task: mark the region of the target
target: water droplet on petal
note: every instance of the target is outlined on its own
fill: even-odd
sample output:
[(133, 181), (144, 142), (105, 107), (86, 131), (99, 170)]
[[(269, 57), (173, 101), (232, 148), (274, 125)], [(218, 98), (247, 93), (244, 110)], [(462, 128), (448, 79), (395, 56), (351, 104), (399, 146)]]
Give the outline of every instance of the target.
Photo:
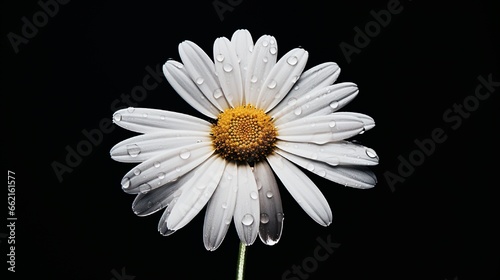
[(314, 166), (312, 163), (308, 163), (306, 167), (307, 170), (312, 171), (316, 168)]
[(278, 212), (277, 215), (277, 221), (280, 222), (284, 219), (284, 213), (280, 212)]
[(221, 206), (223, 209), (226, 209), (228, 206), (227, 202), (223, 202)]
[(114, 121), (118, 122), (122, 120), (122, 115), (118, 113), (116, 114), (115, 114), (113, 118), (114, 120)]
[(266, 194), (267, 199), (268, 198), (272, 198), (273, 197), (273, 193), (270, 191), (269, 190)]
[(164, 179), (165, 177), (165, 173), (161, 172), (157, 174), (158, 179)]
[(161, 164), (161, 163), (157, 161), (158, 162), (154, 162), (154, 166), (155, 168), (159, 168)]
[(135, 108), (133, 107), (128, 107), (127, 110), (129, 113), (133, 113), (135, 110)]
[(257, 192), (251, 192), (250, 195), (251, 198), (255, 200), (256, 198), (257, 200), (258, 196)]
[(142, 193), (146, 193), (150, 191), (152, 189), (150, 185), (146, 183), (139, 186), (139, 192)]
[(256, 83), (258, 81), (258, 77), (256, 75), (252, 75), (251, 79), (249, 80), (253, 83)]
[(269, 215), (265, 213), (262, 213), (260, 217), (260, 221), (262, 224), (266, 224), (268, 223), (270, 219), (269, 220)]
[(272, 89), (276, 88), (277, 84), (278, 83), (274, 80), (271, 80), (269, 84), (266, 86), (270, 89)]
[(262, 46), (267, 47), (269, 45), (269, 41), (265, 40), (262, 42)]
[(330, 121), (328, 124), (330, 128), (334, 128), (336, 126), (336, 122), (334, 121)]
[(191, 154), (187, 149), (183, 149), (179, 154), (179, 157), (182, 159), (187, 159), (189, 158)]
[(248, 226), (252, 225), (254, 221), (254, 217), (250, 214), (245, 214), (242, 219), (241, 222), (243, 225)]
[(216, 56), (216, 60), (219, 62), (223, 62), (225, 58), (223, 54), (219, 54)]
[(143, 116), (145, 118), (149, 117), (148, 116), (148, 114), (147, 113), (143, 113), (142, 117)]
[(263, 60), (264, 63), (267, 63), (268, 62), (268, 58), (266, 57), (264, 57)]
[(133, 157), (137, 157), (141, 152), (141, 151), (140, 147), (136, 144), (130, 144), (132, 145), (127, 145), (127, 152), (129, 156)]
[(141, 170), (137, 168), (136, 169), (135, 168), (133, 172), (134, 174), (135, 175), (137, 176), (141, 174)]
[(121, 182), (122, 188), (125, 189), (129, 188), (130, 186), (130, 179), (127, 177), (125, 177)]
[(165, 120), (166, 119), (165, 115), (161, 115), (160, 118), (161, 120)]
[(277, 48), (275, 47), (271, 47), (269, 50), (270, 53), (274, 55), (275, 54), (277, 53)]
[(325, 177), (326, 176), (326, 172), (323, 168), (323, 170), (319, 170), (317, 174), (322, 177)]
[(296, 98), (290, 98), (289, 102), (288, 100), (288, 105), (292, 106), (296, 104), (297, 100)]
[(287, 62), (288, 64), (293, 66), (297, 64), (298, 62), (298, 58), (295, 56), (290, 56), (287, 60)]
[(370, 148), (366, 148), (365, 153), (366, 151), (367, 156), (371, 158), (376, 158), (377, 156), (376, 152), (372, 149)]
[(204, 83), (204, 79), (202, 77), (198, 77), (196, 80), (196, 82), (199, 86), (200, 85)]
[(233, 70), (233, 66), (230, 64), (226, 64), (223, 66), (223, 70), (226, 72), (231, 72)]
[(325, 162), (330, 165), (333, 166), (335, 166), (339, 165), (340, 162), (338, 158), (334, 157), (330, 157), (326, 159)]
[(334, 101), (329, 104), (329, 106), (333, 109), (337, 109), (339, 107), (339, 103), (338, 101)]
[(213, 94), (214, 98), (217, 99), (221, 97), (222, 97), (223, 93), (221, 89), (216, 89)]
[(294, 110), (294, 114), (298, 116), (302, 113), (302, 109), (303, 108), (299, 107)]

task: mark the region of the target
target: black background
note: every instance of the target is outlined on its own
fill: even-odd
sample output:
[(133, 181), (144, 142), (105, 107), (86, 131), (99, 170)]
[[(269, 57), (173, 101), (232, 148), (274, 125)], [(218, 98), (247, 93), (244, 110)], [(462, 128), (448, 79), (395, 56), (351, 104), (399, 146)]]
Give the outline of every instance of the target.
[[(238, 241), (233, 225), (218, 251), (206, 252), (202, 240), (203, 211), (192, 222), (172, 236), (163, 237), (155, 230), (161, 214), (140, 218), (131, 212), (133, 197), (121, 191), (120, 179), (134, 165), (115, 162), (110, 159), (109, 150), (116, 143), (135, 134), (119, 128), (104, 134), (101, 142), (59, 181), (52, 167), (53, 162), (65, 163), (66, 147), (74, 148), (86, 138), (81, 131), (98, 129), (101, 121), (112, 117), (111, 103), (123, 94), (129, 95), (148, 73), (145, 68), (163, 64), (169, 57), (179, 60), (177, 44), (186, 39), (194, 41), (211, 55), (213, 41), (220, 36), (230, 37), (237, 28), (249, 29), (255, 41), (263, 34), (277, 37), (279, 56), (298, 45), (309, 51), (308, 68), (326, 61), (336, 61), (343, 70), (338, 80), (358, 83), (361, 94), (343, 110), (368, 114), (376, 120), (377, 127), (355, 139), (375, 149), (380, 157), (380, 164), (373, 169), (379, 178), (378, 186), (369, 190), (351, 189), (311, 176), (328, 199), (334, 215), (334, 223), (326, 228), (319, 226), (306, 215), (283, 188), (282, 195), (286, 218), (283, 236), (277, 245), (269, 247), (257, 240), (247, 252), (246, 279), (280, 279), (294, 266), (310, 265), (319, 238), (342, 244), (326, 259), (302, 276), (290, 274), (288, 279), (353, 279), (498, 279), (499, 273), (498, 211), (497, 176), (499, 142), (498, 87), (459, 124), (443, 118), (445, 112), (473, 96), (480, 76), (500, 81), (498, 51), (498, 12), (490, 1), (451, 1), (444, 3), (425, 1), (401, 1), (402, 10), (348, 61), (339, 46), (343, 42), (354, 46), (355, 27), (363, 28), (374, 19), (370, 12), (386, 9), (388, 1), (338, 1), (320, 4), (309, 1), (218, 1), (234, 5), (220, 17), (211, 2), (175, 1), (72, 1), (61, 8), (16, 54), (8, 38), (8, 33), (22, 34), (22, 16), (30, 20), (42, 8), (34, 1), (2, 1), (1, 78), (4, 139), (4, 169), (16, 172), (16, 273), (7, 272), (7, 227), (1, 227), (1, 267), (9, 279), (29, 274), (38, 279), (118, 279), (115, 273), (136, 276), (122, 279), (234, 279)], [(398, 175), (398, 165), (418, 148), (413, 141), (430, 137), (435, 128), (443, 129), (447, 137), (407, 178), (391, 187), (384, 176), (388, 171)], [(201, 116), (181, 99), (164, 79), (137, 106), (177, 111)]]

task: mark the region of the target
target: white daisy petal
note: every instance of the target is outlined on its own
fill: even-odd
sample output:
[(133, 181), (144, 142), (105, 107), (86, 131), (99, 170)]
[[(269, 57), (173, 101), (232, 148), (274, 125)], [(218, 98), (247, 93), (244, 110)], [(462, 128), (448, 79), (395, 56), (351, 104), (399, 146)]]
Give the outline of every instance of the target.
[(179, 45), (179, 54), (188, 74), (209, 101), (221, 111), (230, 107), (225, 98), (223, 98), (222, 91), (218, 80), (215, 74), (215, 67), (213, 62), (207, 54), (196, 44), (190, 41), (185, 41)]
[(202, 142), (187, 146), (183, 146), (178, 148), (169, 150), (145, 161), (135, 167), (126, 174), (122, 180), (122, 187), (125, 192), (130, 193), (145, 193), (151, 190), (159, 187), (171, 181), (176, 179), (190, 171), (206, 160), (209, 156), (213, 154), (213, 150), (212, 143), (208, 142)]
[(216, 155), (210, 158), (190, 173), (193, 173), (192, 177), (182, 187), (182, 192), (178, 199), (167, 220), (167, 227), (171, 230), (177, 230), (183, 227), (193, 219), (202, 209), (206, 204), (212, 195), (220, 181), (225, 165), (225, 160)]
[(173, 130), (161, 130), (159, 132), (144, 134), (127, 139), (115, 145), (110, 152), (112, 159), (121, 162), (142, 162), (168, 150), (175, 149), (180, 147), (202, 142), (211, 143), (212, 140), (206, 132)]
[(281, 236), (283, 225), (283, 212), (280, 194), (276, 180), (273, 172), (269, 165), (265, 160), (255, 164), (254, 173), (259, 194), (260, 210), (260, 219), (259, 236), (263, 243), (269, 245), (273, 245), (277, 243)]
[(311, 179), (304, 174), (300, 169), (283, 157), (277, 154), (273, 154), (267, 157), (268, 162), (283, 184), (292, 196), (307, 214), (315, 221), (321, 225), (328, 226), (332, 221), (332, 213), (327, 201), (323, 195)]
[(375, 128), (375, 123), (374, 119), (367, 115), (359, 113), (351, 112), (337, 112), (334, 114), (340, 115), (344, 115), (357, 118), (359, 120), (364, 123), (364, 131), (366, 131), (372, 129), (374, 126)]
[(283, 105), (279, 111), (275, 110), (272, 115), (275, 120), (276, 125), (286, 123), (312, 114), (317, 115), (324, 115), (329, 114), (338, 110), (350, 102), (359, 93), (357, 86), (352, 83), (347, 82), (332, 85), (324, 88), (320, 88), (304, 95), (296, 100), (294, 100)]
[(233, 216), (236, 203), (236, 197), (238, 189), (236, 184), (237, 176), (237, 165), (233, 162), (227, 162), (225, 169), (218, 187), (216, 189), (207, 205), (204, 222), (203, 235), (204, 244), (206, 249), (212, 251), (217, 249), (225, 238)]
[(320, 64), (303, 72), (299, 79), (293, 88), (279, 104), (274, 108), (270, 111), (270, 115), (274, 115), (275, 113), (279, 111), (288, 104), (293, 104), (301, 97), (308, 93), (320, 88), (327, 87), (335, 82), (340, 73), (340, 68), (336, 63), (332, 62), (328, 62), (326, 63)]
[[(137, 195), (132, 205), (132, 209), (135, 214), (139, 216), (146, 216), (154, 213), (162, 209), (168, 205), (174, 199), (174, 195), (177, 191), (182, 185), (180, 182), (181, 178), (177, 181), (168, 183), (163, 186), (153, 190), (147, 193), (141, 193)], [(184, 178), (185, 176), (181, 177)]]
[(249, 61), (247, 74), (245, 79), (245, 97), (248, 104), (256, 105), (258, 96), (267, 77), (276, 63), (277, 59), (277, 43), (274, 37), (268, 35), (264, 35), (259, 38), (255, 44)]
[(113, 122), (119, 126), (132, 131), (140, 133), (151, 133), (160, 131), (164, 129), (201, 131), (209, 133), (211, 129), (211, 124), (208, 122), (199, 118), (180, 113), (162, 110), (141, 108), (133, 108), (131, 107), (126, 109), (122, 109), (115, 112), (113, 116)]
[(226, 99), (232, 107), (243, 105), (243, 94), (242, 79), (237, 55), (230, 41), (224, 37), (220, 37), (214, 42), (213, 51), (215, 62), (215, 70), (223, 92)]
[(321, 145), (310, 143), (287, 142), (283, 141), (278, 141), (276, 146), (280, 149), (293, 154), (306, 158), (327, 163), (328, 164), (333, 166), (342, 165), (377, 165), (379, 158), (373, 149), (360, 145), (344, 141), (328, 143)]
[(319, 144), (343, 140), (358, 134), (362, 131), (364, 126), (363, 122), (352, 116), (340, 115), (335, 114), (308, 117), (296, 120), (283, 124), (277, 126), (278, 132), (277, 138), (284, 141), (301, 142), (307, 142)]
[(308, 57), (308, 52), (300, 48), (296, 48), (285, 54), (277, 63), (270, 72), (261, 88), (257, 101), (256, 106), (267, 112), (273, 108), (283, 99), (298, 80), (306, 64)]
[(376, 177), (372, 171), (365, 167), (361, 166), (334, 166), (321, 162), (304, 158), (281, 150), (277, 150), (277, 153), (281, 155), (296, 164), (324, 178), (342, 185), (361, 189), (365, 189), (374, 187), (377, 181)]
[(259, 232), (259, 217), (260, 219), (259, 198), (256, 182), (251, 167), (245, 163), (243, 164), (238, 164), (237, 169), (237, 185), (238, 191), (236, 200), (236, 204), (234, 212), (234, 223), (240, 240), (247, 245), (253, 244)]
[(211, 118), (215, 119), (218, 114), (219, 114), (220, 110), (218, 109), (209, 101), (206, 98), (192, 79), (190, 78), (183, 65), (177, 61), (169, 60), (164, 64), (163, 69), (164, 74), (170, 84), (179, 95), (189, 104), (194, 108), (203, 114)]
[(175, 192), (171, 195), (169, 204), (168, 205), (164, 211), (159, 221), (158, 226), (158, 230), (162, 235), (167, 236), (172, 235), (175, 231), (176, 230), (172, 230), (167, 227), (167, 221), (169, 217), (172, 210), (176, 204), (177, 201), (182, 192), (181, 193), (182, 187)]
[[(240, 67), (241, 76), (242, 84), (244, 86), (248, 69), (248, 66), (253, 49), (254, 46), (252, 36), (248, 30), (241, 29), (234, 32), (234, 33), (231, 39), (231, 43), (235, 51), (239, 61)], [(244, 101), (245, 104), (246, 100), (245, 96), (247, 93), (243, 92), (243, 103)], [(244, 91), (246, 87), (243, 86), (243, 91)]]

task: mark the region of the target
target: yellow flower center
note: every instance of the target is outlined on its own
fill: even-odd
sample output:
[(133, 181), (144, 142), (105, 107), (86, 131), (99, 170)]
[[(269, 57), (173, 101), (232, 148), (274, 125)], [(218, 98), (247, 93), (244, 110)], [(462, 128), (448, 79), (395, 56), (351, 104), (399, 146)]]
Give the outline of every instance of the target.
[(273, 151), (276, 140), (277, 132), (272, 120), (264, 111), (256, 108), (251, 105), (245, 105), (227, 109), (218, 115), (217, 123), (213, 125), (212, 130), (213, 145), (216, 152), (225, 159), (231, 161), (242, 161), (252, 163), (257, 162), (263, 159)]

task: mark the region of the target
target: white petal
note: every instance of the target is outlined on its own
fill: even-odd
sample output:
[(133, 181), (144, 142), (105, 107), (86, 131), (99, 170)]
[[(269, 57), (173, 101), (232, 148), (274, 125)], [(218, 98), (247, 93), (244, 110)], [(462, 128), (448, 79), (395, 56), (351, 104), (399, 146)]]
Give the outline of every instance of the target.
[(220, 111), (209, 101), (206, 98), (192, 79), (190, 78), (183, 65), (177, 61), (169, 60), (164, 64), (163, 69), (164, 74), (170, 84), (179, 95), (189, 104), (194, 108), (203, 114), (211, 118), (215, 119)]
[(259, 236), (263, 243), (270, 245), (276, 244), (280, 239), (283, 227), (283, 212), (280, 194), (276, 180), (273, 172), (269, 165), (265, 160), (255, 164), (254, 174), (259, 192), (260, 212), (260, 219)]
[[(251, 57), (254, 45), (253, 44), (253, 40), (249, 31), (247, 30), (242, 29), (235, 31), (231, 39), (231, 43), (235, 51), (239, 61), (240, 67), (242, 85), (246, 85), (245, 84), (246, 76), (247, 75), (249, 62)], [(246, 103), (245, 92), (243, 92), (243, 98), (243, 102)], [(243, 91), (245, 90), (245, 87), (243, 86)]]
[(308, 56), (308, 52), (300, 48), (296, 48), (285, 54), (277, 63), (273, 68), (267, 77), (261, 89), (258, 97), (256, 106), (267, 112), (276, 106), (287, 94), (299, 78), (306, 64)]
[(310, 115), (324, 115), (329, 114), (338, 110), (350, 102), (359, 93), (357, 86), (352, 83), (340, 83), (324, 88), (320, 88), (304, 95), (296, 100), (287, 103), (278, 111), (273, 111), (272, 117), (274, 118), (277, 125), (285, 123)]
[(325, 116), (314, 116), (296, 120), (277, 126), (278, 132), (277, 138), (285, 141), (302, 142), (309, 142), (319, 144), (343, 140), (358, 134), (362, 131), (364, 126), (363, 122), (354, 117), (343, 115), (330, 114)]
[(187, 146), (183, 146), (163, 153), (151, 158), (136, 166), (126, 174), (122, 180), (122, 187), (125, 192), (130, 193), (144, 193), (161, 186), (180, 177), (195, 168), (213, 154), (213, 148), (211, 142), (202, 142)]
[(211, 124), (204, 120), (185, 114), (168, 111), (154, 109), (140, 108), (133, 108), (131, 107), (126, 109), (122, 109), (115, 112), (113, 116), (113, 122), (122, 127), (129, 130), (140, 133), (146, 133), (159, 132), (164, 129), (177, 130), (188, 130), (205, 132), (209, 133), (211, 129)]
[(199, 213), (209, 200), (220, 181), (225, 165), (225, 160), (216, 155), (214, 155), (194, 170), (191, 178), (182, 187), (182, 192), (178, 199), (167, 220), (167, 227), (171, 230), (177, 230), (183, 227), (188, 223)]
[(365, 167), (359, 166), (334, 166), (321, 162), (308, 159), (295, 155), (286, 152), (281, 150), (277, 150), (277, 153), (298, 165), (324, 178), (342, 185), (356, 188), (365, 189), (374, 187), (377, 181), (376, 177), (372, 171)]
[(310, 143), (288, 142), (282, 141), (278, 141), (276, 146), (280, 149), (299, 156), (326, 163), (333, 166), (340, 165), (377, 165), (379, 158), (373, 149), (345, 141), (330, 143), (328, 143), (321, 145)]
[(248, 66), (248, 71), (245, 80), (245, 95), (247, 104), (256, 105), (258, 96), (265, 81), (272, 68), (275, 66), (277, 59), (277, 43), (274, 37), (266, 35), (259, 38), (255, 44)]
[(110, 152), (112, 159), (121, 162), (142, 162), (169, 150), (202, 142), (211, 142), (211, 139), (207, 132), (173, 130), (162, 130), (159, 132), (144, 134), (127, 139), (115, 145)]
[(297, 167), (286, 159), (277, 154), (271, 154), (267, 159), (273, 170), (281, 180), (283, 184), (292, 196), (308, 215), (316, 222), (324, 226), (328, 226), (332, 221), (332, 213), (327, 201), (315, 184)]
[(174, 194), (173, 193), (169, 199), (170, 201), (168, 205), (164, 211), (159, 221), (158, 226), (158, 230), (162, 235), (167, 236), (173, 234), (176, 230), (172, 230), (167, 227), (167, 221), (169, 217), (172, 210), (176, 204), (177, 201), (182, 192), (182, 188), (179, 188)]
[(139, 216), (146, 216), (154, 213), (160, 210), (169, 205), (174, 198), (174, 195), (182, 185), (181, 179), (177, 180), (179, 181), (171, 182), (161, 187), (155, 189), (147, 193), (141, 193), (137, 195), (132, 205), (132, 209), (135, 214)]
[(221, 93), (221, 88), (218, 80), (215, 74), (215, 67), (213, 62), (207, 54), (196, 44), (190, 41), (185, 41), (179, 45), (179, 54), (188, 74), (209, 101), (221, 111), (230, 108), (226, 100)]
[(259, 218), (260, 216), (258, 191), (255, 179), (251, 169), (245, 162), (244, 164), (238, 164), (237, 171), (237, 186), (238, 190), (234, 215), (234, 223), (240, 240), (247, 245), (253, 244), (259, 232)]
[(233, 216), (236, 203), (237, 187), (237, 165), (233, 162), (228, 162), (226, 166), (220, 182), (209, 202), (207, 208), (204, 221), (203, 236), (204, 244), (206, 249), (212, 251), (217, 249), (225, 238)]
[(238, 58), (230, 42), (227, 38), (223, 37), (215, 40), (213, 48), (213, 52), (215, 60), (215, 70), (223, 92), (226, 99), (232, 107), (243, 105), (243, 87), (240, 69), (240, 65), (238, 61)]
[(282, 101), (274, 108), (270, 111), (270, 115), (274, 115), (275, 113), (279, 111), (288, 104), (293, 104), (301, 97), (312, 91), (329, 86), (335, 82), (340, 73), (340, 69), (336, 63), (332, 62), (329, 62), (321, 64), (309, 69), (302, 74), (297, 82)]
[(374, 126), (375, 128), (375, 123), (374, 119), (367, 115), (359, 113), (353, 112), (337, 112), (334, 114), (340, 115), (344, 115), (357, 118), (359, 120), (364, 123), (364, 131), (366, 131), (372, 129)]

